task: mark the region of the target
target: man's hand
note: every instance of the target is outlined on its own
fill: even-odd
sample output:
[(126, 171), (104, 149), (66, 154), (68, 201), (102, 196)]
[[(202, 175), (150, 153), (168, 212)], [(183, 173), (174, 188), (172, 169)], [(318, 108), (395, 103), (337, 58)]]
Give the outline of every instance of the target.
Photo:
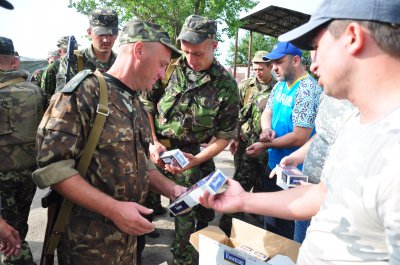
[(187, 191), (187, 188), (183, 186), (177, 185), (173, 185), (170, 198), (173, 202), (174, 201), (182, 194)]
[[(285, 157), (281, 159), (280, 164), (282, 166), (292, 166), (297, 167), (297, 166), (299, 163), (291, 156), (285, 156)], [(271, 172), (269, 176), (269, 178), (273, 178), (276, 174), (276, 169), (274, 168)]]
[(155, 225), (150, 222), (145, 218), (141, 215), (147, 215), (152, 214), (153, 210), (145, 207), (133, 202), (117, 201), (115, 206), (113, 208), (114, 210), (110, 217), (109, 217), (119, 229), (128, 234), (133, 235), (142, 235), (150, 232), (155, 229)]
[(183, 168), (178, 165), (174, 164), (165, 164), (165, 170), (166, 170), (171, 173), (176, 174), (178, 174), (185, 171), (186, 170), (198, 165), (198, 163), (196, 159), (196, 157), (189, 153), (183, 152), (182, 152), (187, 159), (189, 160), (189, 164), (188, 164)]
[(234, 139), (232, 140), (231, 141), (229, 147), (231, 154), (234, 155), (236, 154), (239, 143), (239, 141)]
[(9, 257), (12, 255), (17, 256), (18, 256), (20, 252), (21, 244), (20, 237), (18, 231), (9, 225), (0, 217), (0, 251), (4, 256)]
[(203, 196), (199, 198), (200, 204), (207, 208), (211, 208), (215, 210), (215, 211), (227, 213), (242, 212), (243, 210), (243, 206), (246, 194), (245, 190), (241, 186), (237, 181), (228, 178), (226, 183), (227, 183), (229, 187), (225, 192), (215, 195), (211, 195), (206, 191)]
[(159, 142), (155, 140), (154, 145), (152, 144), (149, 145), (149, 151), (150, 157), (153, 163), (160, 167), (160, 168), (164, 168), (164, 163), (160, 158), (160, 153), (167, 151), (167, 148)]
[(265, 128), (267, 129), (264, 129), (260, 135), (260, 141), (263, 142), (271, 142), (276, 136), (276, 135), (275, 131), (269, 128)]
[(266, 152), (267, 147), (266, 143), (261, 142), (257, 142), (246, 148), (246, 153), (248, 156), (255, 157), (260, 156), (265, 150)]

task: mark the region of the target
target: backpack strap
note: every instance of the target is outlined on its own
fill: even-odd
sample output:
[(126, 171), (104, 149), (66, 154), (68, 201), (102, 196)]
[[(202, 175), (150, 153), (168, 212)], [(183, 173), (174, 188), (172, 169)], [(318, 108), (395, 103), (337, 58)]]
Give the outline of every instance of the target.
[(168, 84), (172, 74), (174, 71), (176, 67), (176, 62), (177, 62), (179, 58), (175, 58), (177, 59), (172, 59), (166, 70), (165, 78), (161, 81), (163, 87), (166, 87)]
[[(88, 141), (84, 148), (82, 157), (80, 159), (78, 164), (77, 169), (81, 176), (84, 178), (87, 170), (105, 123), (106, 121), (106, 117), (109, 115), (107, 86), (104, 77), (97, 69), (94, 73), (98, 79), (100, 86), (99, 99), (99, 103), (97, 107), (97, 114), (92, 128), (88, 138)], [(69, 221), (70, 215), (74, 205), (72, 202), (64, 198), (56, 220), (52, 229), (51, 235), (48, 242), (45, 246), (45, 254), (49, 255), (53, 254), (59, 243), (62, 233), (64, 233), (65, 227)]]
[(19, 78), (12, 79), (2, 83), (0, 83), (0, 89), (9, 85), (15, 84), (18, 83), (23, 82), (26, 80), (22, 77), (17, 77)]
[(79, 50), (74, 50), (74, 53), (77, 57), (77, 72), (79, 72), (83, 70), (84, 69), (83, 56)]

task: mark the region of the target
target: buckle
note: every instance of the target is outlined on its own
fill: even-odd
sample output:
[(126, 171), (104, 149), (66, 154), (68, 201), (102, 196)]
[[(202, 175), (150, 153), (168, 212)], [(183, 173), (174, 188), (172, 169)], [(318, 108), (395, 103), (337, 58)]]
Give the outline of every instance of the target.
[(107, 116), (109, 115), (109, 110), (107, 106), (105, 106), (98, 104), (97, 107), (96, 112), (102, 115)]

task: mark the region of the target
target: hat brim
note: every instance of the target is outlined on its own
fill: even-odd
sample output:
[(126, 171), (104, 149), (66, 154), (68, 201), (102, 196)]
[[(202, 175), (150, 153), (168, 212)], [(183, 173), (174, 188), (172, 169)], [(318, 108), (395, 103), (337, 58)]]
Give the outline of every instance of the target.
[(199, 44), (208, 38), (208, 36), (204, 34), (200, 34), (195, 32), (187, 31), (182, 31), (178, 37), (177, 39), (179, 40), (183, 40), (193, 44)]
[(12, 4), (5, 0), (0, 0), (0, 6), (10, 10), (13, 10), (14, 8)]
[(95, 35), (99, 36), (100, 35), (118, 35), (118, 27), (111, 27), (99, 26), (95, 26), (97, 27), (93, 27), (93, 31)]
[(332, 18), (319, 18), (317, 19), (312, 19), (307, 23), (292, 30), (278, 37), (278, 40), (282, 42), (289, 42), (301, 49), (306, 50), (313, 50), (312, 41), (323, 25), (332, 20)]
[(181, 56), (182, 55), (181, 51), (177, 49), (174, 45), (172, 45), (170, 41), (165, 40), (162, 38), (161, 37), (160, 42), (166, 46), (171, 49), (172, 53), (172, 58), (177, 58)]

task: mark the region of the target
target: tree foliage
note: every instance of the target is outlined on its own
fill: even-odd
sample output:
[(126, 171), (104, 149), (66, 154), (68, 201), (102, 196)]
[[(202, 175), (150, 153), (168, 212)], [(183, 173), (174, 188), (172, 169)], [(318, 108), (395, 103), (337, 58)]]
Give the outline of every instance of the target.
[[(239, 17), (240, 12), (249, 10), (257, 4), (258, 0), (226, 0), (222, 1), (218, 0), (165, 0), (161, 1), (157, 0), (70, 0), (69, 6), (75, 8), (79, 13), (88, 14), (96, 8), (103, 7), (108, 7), (114, 9), (119, 15), (121, 25), (126, 21), (132, 18), (137, 18), (142, 20), (149, 21), (162, 25), (169, 33), (172, 39), (175, 41), (183, 25), (185, 18), (192, 14), (202, 15), (214, 19), (219, 22), (219, 34), (227, 33), (229, 37), (235, 36), (237, 30), (240, 25)], [(220, 25), (224, 25), (223, 29)]]
[[(252, 39), (251, 58), (253, 58), (256, 51), (264, 50), (267, 51), (271, 51), (273, 47), (277, 42), (276, 38), (261, 34), (257, 33), (252, 33)], [(237, 60), (237, 65), (247, 65), (248, 61), (248, 53), (250, 36), (250, 32), (246, 31), (245, 37), (238, 39)], [(231, 66), (235, 65), (234, 64), (235, 52), (235, 45), (234, 43), (230, 45), (227, 62), (226, 63)]]

